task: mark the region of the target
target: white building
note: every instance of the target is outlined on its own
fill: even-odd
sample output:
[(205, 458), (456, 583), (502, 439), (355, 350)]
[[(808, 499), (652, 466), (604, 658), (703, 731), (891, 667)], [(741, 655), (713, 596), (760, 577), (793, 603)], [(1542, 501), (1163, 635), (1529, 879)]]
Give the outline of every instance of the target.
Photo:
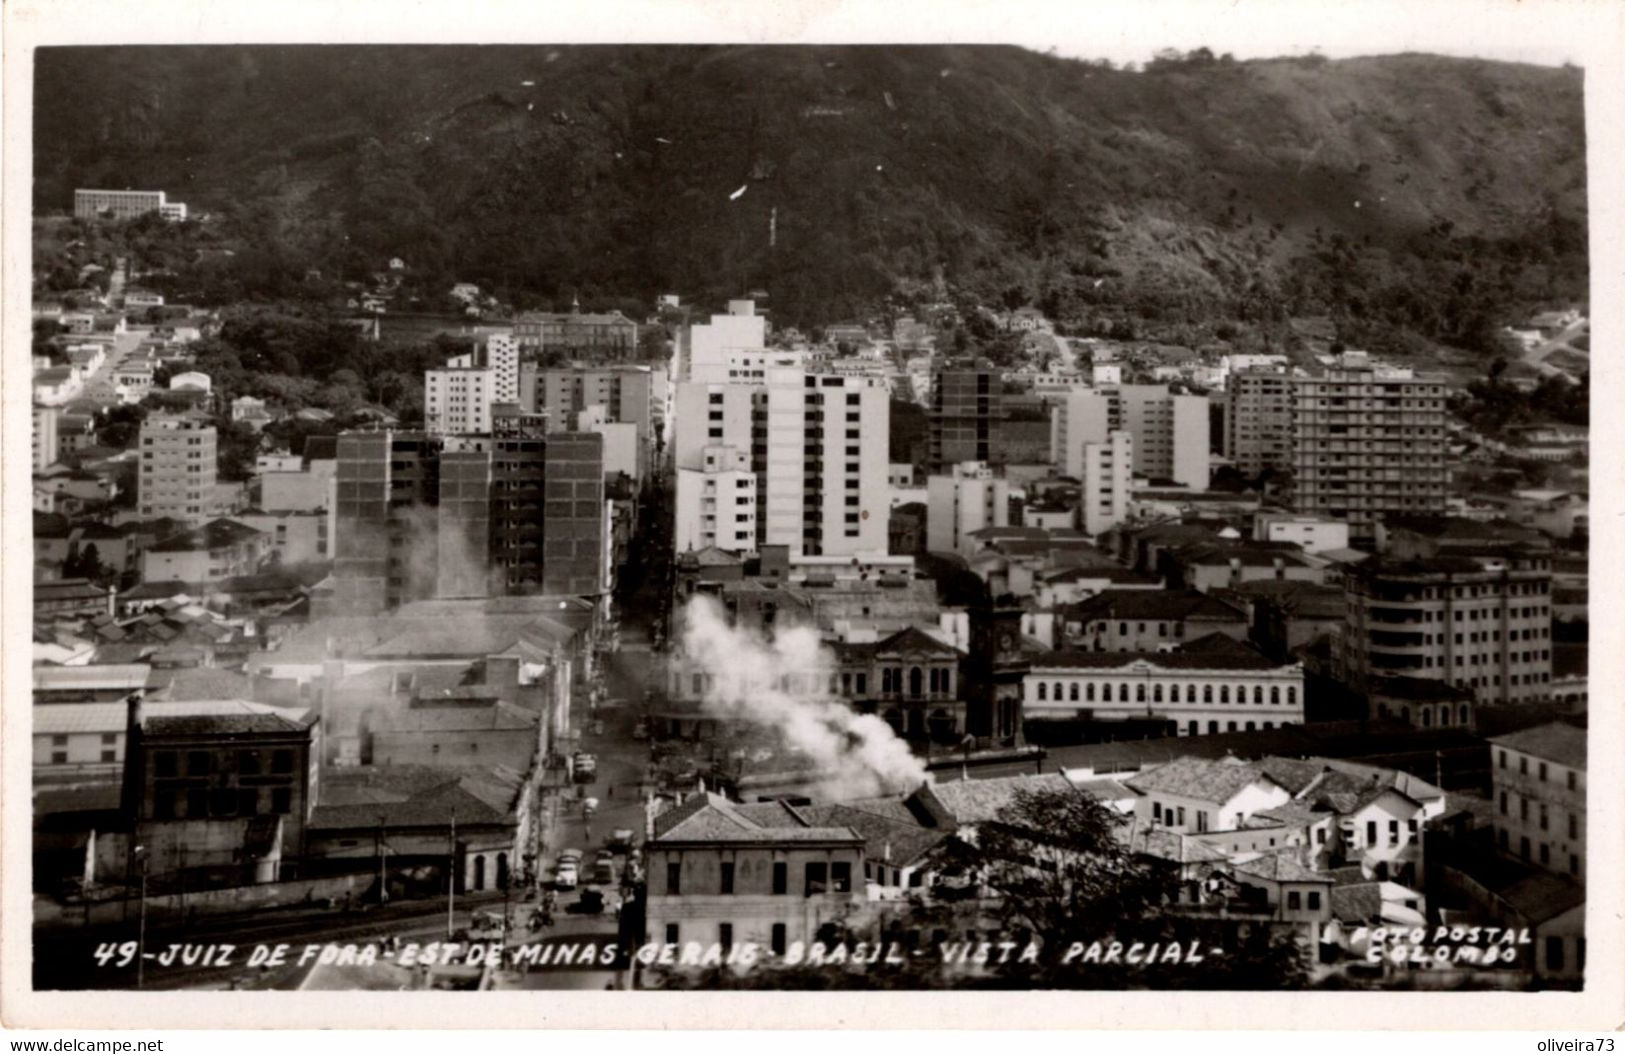
[(676, 394), (675, 468), (707, 471), (706, 448), (722, 445), (746, 452), (756, 484), (757, 543), (785, 544), (797, 555), (846, 556), (885, 552), (887, 546), (889, 401), (883, 381), (839, 376), (793, 368), (772, 368), (760, 383), (679, 383)]
[(927, 479), (927, 548), (933, 552), (955, 552), (969, 557), (976, 547), (970, 537), (971, 533), (986, 527), (1008, 526), (1009, 490), (1007, 481), (997, 477), (984, 462), (966, 462), (953, 466), (951, 475), (933, 475)]
[(1173, 394), (1167, 388), (1156, 385), (1123, 385), (1116, 390), (1121, 404), (1121, 427), (1134, 435), (1135, 472), (1150, 479), (1168, 479), (1197, 490), (1206, 490), (1209, 483), (1209, 401), (1203, 396)]
[(138, 497), (141, 516), (146, 519), (170, 517), (193, 525), (208, 517), (215, 490), (217, 431), (205, 416), (193, 414), (170, 415), (153, 413), (143, 422), (140, 432), (140, 463), (138, 481)]
[(491, 430), (491, 411), (497, 379), (495, 371), (484, 367), (450, 367), (425, 372), (425, 430), (432, 435), (489, 434)]
[(677, 469), (675, 520), (676, 548), (678, 553), (714, 547), (732, 552), (755, 551), (757, 544), (757, 477), (750, 469), (750, 452), (731, 446), (706, 446), (701, 453), (698, 467)]
[(1051, 413), (1051, 459), (1061, 474), (1080, 480), (1083, 474), (1083, 452), (1086, 444), (1105, 442), (1112, 425), (1113, 401), (1106, 390), (1083, 387), (1069, 389), (1056, 401)]
[(32, 429), (32, 460), (34, 472), (41, 471), (57, 461), (60, 454), (60, 444), (58, 426), (59, 411), (56, 407), (46, 406), (35, 406), (33, 410)]
[(1347, 522), (1332, 519), (1277, 511), (1260, 511), (1254, 517), (1254, 537), (1255, 541), (1288, 542), (1298, 545), (1307, 553), (1345, 549), (1349, 548), (1349, 531)]
[(512, 333), (494, 333), (487, 339), (483, 364), (493, 372), (492, 402), (519, 403), (519, 346)]
[(183, 391), (190, 390), (208, 393), (212, 388), (211, 378), (205, 373), (194, 371), (188, 371), (173, 375), (170, 379), (169, 386), (170, 391)]
[(1277, 663), (1243, 643), (1216, 632), (1167, 653), (1071, 651), (1051, 652), (1033, 657), (1023, 680), (1023, 709), (1028, 719), (1087, 719), (1095, 721), (1160, 720), (1173, 723), (1181, 736), (1269, 729), (1303, 723), (1303, 669), (1299, 663)]
[[(682, 334), (684, 380), (701, 380), (697, 368), (713, 369), (719, 367), (726, 371), (730, 354), (751, 351), (766, 351), (766, 318), (756, 314), (753, 300), (730, 300), (726, 314), (712, 316), (710, 322), (690, 325)], [(716, 379), (712, 372), (709, 379)]]
[(1104, 533), (1126, 519), (1131, 495), (1134, 463), (1134, 442), (1131, 433), (1121, 430), (1113, 430), (1101, 442), (1088, 442), (1083, 445), (1079, 477), (1081, 482), (1080, 494), (1082, 530), (1092, 537)]

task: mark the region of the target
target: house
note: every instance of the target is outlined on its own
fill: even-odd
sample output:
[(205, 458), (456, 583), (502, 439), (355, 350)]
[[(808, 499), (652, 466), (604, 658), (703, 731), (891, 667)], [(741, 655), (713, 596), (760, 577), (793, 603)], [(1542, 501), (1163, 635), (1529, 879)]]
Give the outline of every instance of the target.
[(208, 374), (196, 371), (188, 371), (175, 374), (170, 378), (169, 387), (171, 391), (196, 391), (208, 394), (212, 389), (212, 381)]
[(1229, 831), (1242, 827), (1253, 813), (1287, 804), (1293, 798), (1289, 791), (1260, 767), (1231, 758), (1216, 761), (1192, 757), (1182, 757), (1137, 774), (1122, 782), (1142, 796), (1135, 807), (1135, 823), (1160, 827), (1179, 832)]
[(1214, 589), (1233, 588), (1252, 581), (1289, 581), (1325, 584), (1325, 564), (1307, 555), (1295, 543), (1252, 543), (1219, 541), (1177, 546), (1161, 552), (1157, 569), (1170, 584), (1207, 592)]
[(200, 527), (173, 535), (147, 548), (142, 554), (142, 579), (147, 582), (176, 581), (195, 583), (208, 583), (236, 575), (253, 574), (273, 547), (270, 537), (263, 532), (229, 519), (216, 519)]
[(718, 946), (724, 954), (737, 942), (753, 944), (783, 956), (792, 945), (805, 945), (819, 939), (825, 927), (841, 927), (858, 914), (868, 895), (856, 884), (866, 861), (864, 836), (845, 824), (820, 825), (787, 803), (775, 802), (741, 805), (709, 792), (694, 795), (649, 819), (650, 837), (644, 846), (647, 880), (646, 909), (647, 939), (675, 947), (687, 942)]
[(497, 764), (521, 773), (531, 771), (542, 743), (542, 715), (496, 698), (468, 698), (467, 692), (449, 693), (445, 697), (414, 698), (406, 708), (387, 704), (376, 707), (363, 717), (363, 759), (374, 765), (479, 766)]
[(142, 663), (122, 664), (92, 664), (76, 666), (36, 666), (32, 669), (33, 699), (35, 707), (58, 704), (85, 704), (121, 701), (135, 691), (151, 692), (162, 685), (162, 678), (156, 676), (149, 665)]
[(1162, 590), (1162, 582), (1158, 578), (1113, 564), (1090, 565), (1065, 568), (1041, 574), (1032, 595), (1041, 607), (1059, 607), (1075, 605), (1109, 590)]
[(1587, 731), (1567, 721), (1555, 721), (1491, 738), (1493, 791), (1497, 802), (1496, 845), (1503, 854), (1585, 884)]
[(70, 365), (36, 370), (32, 377), (33, 401), (38, 406), (59, 407), (78, 397), (82, 386), (81, 371)]
[(59, 618), (73, 618), (92, 617), (102, 614), (111, 614), (115, 591), (82, 578), (34, 583), (33, 610), (36, 624)]

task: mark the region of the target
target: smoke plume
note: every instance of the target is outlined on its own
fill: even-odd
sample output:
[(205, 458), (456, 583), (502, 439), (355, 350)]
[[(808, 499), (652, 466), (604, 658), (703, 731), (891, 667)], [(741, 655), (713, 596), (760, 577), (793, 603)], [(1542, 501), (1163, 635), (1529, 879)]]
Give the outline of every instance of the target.
[(715, 600), (698, 596), (687, 603), (683, 644), (693, 672), (706, 675), (702, 704), (711, 715), (776, 729), (788, 745), (806, 755), (821, 776), (819, 792), (832, 798), (855, 798), (912, 790), (928, 779), (924, 765), (880, 716), (858, 714), (827, 690), (834, 663), (813, 629), (801, 626), (778, 633), (770, 642), (749, 631), (729, 626)]

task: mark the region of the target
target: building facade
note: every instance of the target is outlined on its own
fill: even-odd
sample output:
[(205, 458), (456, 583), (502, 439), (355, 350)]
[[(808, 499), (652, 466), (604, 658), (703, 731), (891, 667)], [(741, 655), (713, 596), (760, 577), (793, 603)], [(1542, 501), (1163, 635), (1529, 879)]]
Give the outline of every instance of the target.
[(1347, 352), (1323, 374), (1293, 378), (1293, 439), (1290, 465), (1292, 504), (1298, 512), (1347, 521), (1352, 539), (1372, 539), (1381, 520), (1390, 514), (1442, 514), (1445, 508), (1449, 472), (1446, 463), (1446, 388), (1443, 377), (1372, 365), (1363, 353)]
[(995, 476), (986, 463), (972, 463), (953, 465), (949, 474), (928, 477), (927, 548), (932, 551), (968, 554), (972, 551), (971, 533), (986, 527), (1001, 527), (1009, 524), (1009, 497), (1008, 482)]
[(142, 423), (140, 434), (140, 462), (138, 476), (138, 499), (141, 517), (150, 519), (167, 517), (190, 524), (200, 523), (208, 514), (217, 479), (217, 431), (205, 416), (192, 414), (174, 415), (152, 414)]
[(1225, 397), (1224, 453), (1236, 468), (1248, 476), (1256, 476), (1267, 469), (1285, 467), (1290, 463), (1293, 434), (1293, 379), (1284, 370), (1254, 367), (1233, 371), (1227, 378)]
[(1342, 640), (1349, 679), (1359, 689), (1376, 678), (1395, 675), (1444, 681), (1460, 689), (1470, 690), (1479, 703), (1525, 703), (1546, 700), (1551, 690), (1551, 576), (1549, 555), (1509, 548), (1503, 557), (1439, 556), (1421, 559), (1373, 558), (1359, 564), (1346, 580), (1347, 626)]
[(1084, 443), (1082, 450), (1080, 472), (1081, 490), (1080, 495), (1082, 528), (1085, 534), (1096, 536), (1112, 529), (1127, 518), (1134, 470), (1134, 444), (1132, 434), (1123, 430), (1113, 430), (1102, 441)]
[(1004, 418), (1002, 380), (999, 371), (988, 368), (945, 368), (937, 371), (932, 382), (928, 414), (928, 470), (935, 474), (950, 472), (953, 465), (972, 461), (998, 465), (1006, 459), (1000, 441)]
[(157, 213), (169, 220), (185, 220), (187, 215), (184, 203), (168, 202), (163, 191), (75, 189), (74, 214), (77, 219), (102, 219), (129, 220), (151, 213)]

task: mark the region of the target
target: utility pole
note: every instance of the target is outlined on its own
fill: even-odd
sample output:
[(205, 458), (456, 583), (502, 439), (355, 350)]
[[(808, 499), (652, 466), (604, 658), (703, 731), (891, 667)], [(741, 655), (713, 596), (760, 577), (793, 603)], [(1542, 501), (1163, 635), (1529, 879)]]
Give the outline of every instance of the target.
[(143, 846), (137, 846), (135, 852), (138, 858), (140, 867), (140, 898), (138, 932), (137, 973), (137, 989), (144, 988), (144, 948), (146, 921), (146, 907), (148, 868), (148, 855)]
[(384, 850), (384, 838), (385, 820), (384, 815), (380, 813), (376, 838), (378, 863), (379, 901), (381, 906), (387, 903), (388, 898)]
[(450, 839), (448, 863), (447, 932), (448, 942), (452, 937), (454, 930), (454, 897), (456, 873), (456, 827), (455, 808), (451, 811), (450, 826)]

